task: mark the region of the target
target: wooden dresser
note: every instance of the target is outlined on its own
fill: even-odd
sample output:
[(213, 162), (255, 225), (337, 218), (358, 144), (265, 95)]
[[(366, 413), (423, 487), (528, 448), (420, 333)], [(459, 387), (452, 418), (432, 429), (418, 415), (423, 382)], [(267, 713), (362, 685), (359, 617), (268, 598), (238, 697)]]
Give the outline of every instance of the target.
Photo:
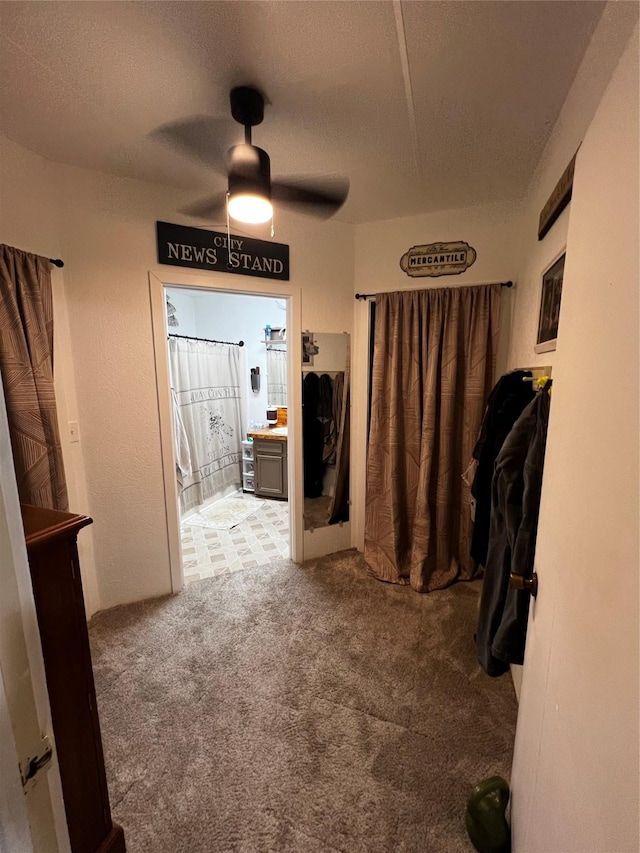
[(22, 515), (48, 688), (55, 742), (71, 845), (72, 853), (125, 853), (125, 843), (123, 829), (112, 822), (111, 818), (93, 676), (77, 548), (77, 533), (93, 521), (86, 516), (22, 505)]

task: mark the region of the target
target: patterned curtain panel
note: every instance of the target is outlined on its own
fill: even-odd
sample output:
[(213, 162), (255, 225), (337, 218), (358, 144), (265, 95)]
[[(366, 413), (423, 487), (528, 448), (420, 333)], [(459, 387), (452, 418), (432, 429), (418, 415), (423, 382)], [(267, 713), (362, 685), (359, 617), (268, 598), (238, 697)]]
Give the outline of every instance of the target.
[(494, 374), (499, 317), (500, 285), (386, 293), (377, 296), (372, 385), (372, 410), (368, 453), (365, 531), (365, 557), (374, 574), (382, 580), (409, 585), (421, 593), (443, 588), (455, 581), (472, 578), (476, 568), (469, 554), (472, 527), (469, 488), (461, 478), (472, 455)]
[(240, 348), (236, 346), (170, 338), (169, 343), (171, 380), (188, 445), (190, 463), (182, 478), (180, 500), (182, 514), (210, 499), (223, 492), (228, 486), (241, 486), (241, 466), (242, 436), (241, 361)]
[(20, 500), (25, 503), (51, 509), (67, 510), (68, 504), (53, 383), (53, 316), (50, 265), (47, 259), (0, 244), (0, 369), (7, 409), (14, 462)]
[(266, 358), (267, 376), (267, 404), (270, 406), (287, 406), (287, 353), (286, 348), (280, 349), (273, 346), (267, 346)]

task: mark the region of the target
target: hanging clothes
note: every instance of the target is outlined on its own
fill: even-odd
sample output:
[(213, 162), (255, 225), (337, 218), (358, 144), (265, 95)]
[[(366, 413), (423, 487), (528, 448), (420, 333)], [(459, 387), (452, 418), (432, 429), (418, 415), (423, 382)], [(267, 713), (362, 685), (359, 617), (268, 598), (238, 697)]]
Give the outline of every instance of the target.
[(496, 460), (506, 438), (518, 417), (535, 396), (531, 382), (522, 380), (531, 376), (531, 372), (516, 370), (501, 377), (489, 395), (479, 437), (473, 452), (477, 465), (471, 488), (471, 494), (476, 502), (475, 516), (473, 528), (470, 553), (475, 562), (482, 566), (486, 564), (490, 530), (491, 508), (491, 487)]
[(531, 578), (533, 571), (545, 449), (550, 404), (548, 383), (525, 408), (507, 437), (498, 456), (492, 486), (492, 506), (489, 545), (480, 605), (476, 645), (478, 660), (487, 674), (494, 677), (507, 672), (511, 663), (523, 664), (530, 596), (529, 590), (514, 590), (509, 587), (509, 573)]
[(349, 521), (349, 505), (350, 501), (349, 482), (350, 458), (350, 353), (348, 348), (344, 373), (338, 373), (334, 381), (334, 417), (336, 424), (336, 474), (334, 490), (329, 509), (329, 524)]
[(314, 373), (307, 373), (303, 381), (303, 437), (304, 477), (304, 496), (310, 498), (322, 496), (324, 467), (323, 458), (323, 430), (322, 425), (318, 418), (318, 410), (320, 399), (320, 384), (319, 377)]
[(323, 460), (324, 464), (331, 464), (331, 459), (335, 460), (335, 425), (333, 407), (333, 380), (329, 374), (325, 373), (320, 376), (318, 414), (319, 419), (322, 427), (323, 439)]

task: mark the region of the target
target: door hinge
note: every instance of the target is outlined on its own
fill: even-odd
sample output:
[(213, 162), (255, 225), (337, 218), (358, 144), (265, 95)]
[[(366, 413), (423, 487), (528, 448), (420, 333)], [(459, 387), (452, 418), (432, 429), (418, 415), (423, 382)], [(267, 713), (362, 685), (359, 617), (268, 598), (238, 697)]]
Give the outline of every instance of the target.
[(41, 743), (41, 748), (36, 756), (27, 760), (19, 765), (23, 788), (26, 794), (36, 783), (38, 774), (43, 770), (47, 768), (51, 761), (53, 756), (53, 748), (51, 740), (49, 736), (43, 736)]

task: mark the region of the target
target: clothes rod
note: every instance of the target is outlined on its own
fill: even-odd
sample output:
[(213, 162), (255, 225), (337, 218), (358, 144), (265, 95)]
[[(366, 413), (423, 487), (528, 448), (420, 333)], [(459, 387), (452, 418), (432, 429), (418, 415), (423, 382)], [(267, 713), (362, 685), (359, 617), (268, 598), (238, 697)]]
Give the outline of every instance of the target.
[(60, 259), (54, 259), (50, 258), (49, 261), (52, 265), (57, 267), (60, 268), (64, 267), (64, 262)]
[[(357, 300), (374, 299), (378, 294), (355, 293), (355, 299)], [(513, 287), (513, 281), (507, 281), (499, 283), (501, 287), (509, 288)]]
[(241, 340), (238, 342), (223, 341), (211, 339), (207, 339), (198, 337), (181, 335), (173, 334), (169, 334), (168, 337), (173, 338), (181, 339), (204, 342), (220, 344), (232, 345), (242, 347), (244, 346), (244, 341)]

